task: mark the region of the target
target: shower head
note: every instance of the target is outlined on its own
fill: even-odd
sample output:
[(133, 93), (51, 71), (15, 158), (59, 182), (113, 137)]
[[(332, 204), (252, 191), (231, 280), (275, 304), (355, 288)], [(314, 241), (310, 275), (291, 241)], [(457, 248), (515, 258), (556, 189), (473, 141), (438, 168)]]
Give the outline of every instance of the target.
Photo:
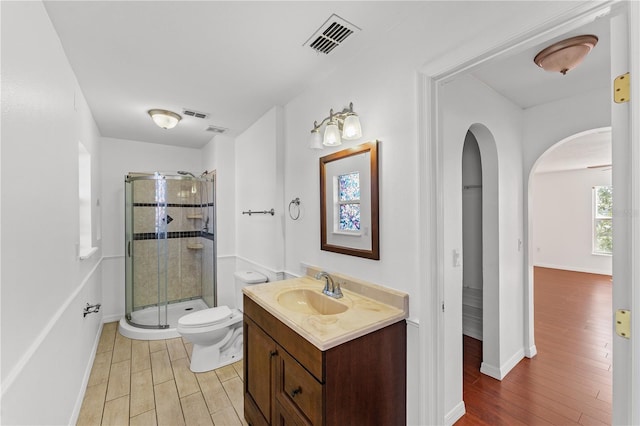
[(196, 177), (193, 173), (186, 171), (177, 171), (178, 174), (183, 175), (188, 175), (194, 178), (196, 178)]

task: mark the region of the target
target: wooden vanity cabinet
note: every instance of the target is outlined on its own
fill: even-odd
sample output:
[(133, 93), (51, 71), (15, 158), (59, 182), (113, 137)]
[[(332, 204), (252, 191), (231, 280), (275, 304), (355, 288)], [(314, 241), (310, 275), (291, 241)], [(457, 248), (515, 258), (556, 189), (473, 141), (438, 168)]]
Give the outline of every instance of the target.
[(270, 425), (406, 425), (406, 322), (403, 320), (325, 351), (321, 351), (249, 298), (244, 296), (244, 415), (247, 422), (255, 426)]

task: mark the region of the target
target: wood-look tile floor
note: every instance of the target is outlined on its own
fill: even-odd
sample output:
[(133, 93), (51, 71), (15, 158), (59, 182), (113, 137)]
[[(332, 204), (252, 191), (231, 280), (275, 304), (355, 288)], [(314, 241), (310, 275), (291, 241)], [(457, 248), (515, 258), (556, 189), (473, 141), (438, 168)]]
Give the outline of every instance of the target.
[(501, 382), (479, 372), (482, 359), (482, 342), (464, 335), (463, 396), (467, 413), (457, 422), (457, 426), (480, 425), (611, 425), (612, 407), (611, 345), (612, 339), (612, 285), (610, 276), (575, 272), (536, 267), (534, 271), (534, 286), (535, 334), (538, 354), (533, 359), (524, 358)]
[(195, 374), (189, 370), (192, 345), (180, 338), (152, 341), (131, 340), (117, 333), (117, 322), (104, 324), (77, 425), (168, 425), (172, 426), (187, 425), (213, 425), (217, 426), (246, 425), (243, 414), (243, 374), (241, 361), (209, 372)]

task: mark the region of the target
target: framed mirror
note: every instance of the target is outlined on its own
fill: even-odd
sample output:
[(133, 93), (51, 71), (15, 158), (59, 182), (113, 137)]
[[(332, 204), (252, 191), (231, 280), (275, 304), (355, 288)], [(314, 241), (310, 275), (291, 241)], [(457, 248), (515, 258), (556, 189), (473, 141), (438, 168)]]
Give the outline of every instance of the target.
[(321, 249), (328, 251), (377, 260), (380, 258), (379, 247), (378, 149), (378, 141), (372, 141), (325, 156), (320, 158)]

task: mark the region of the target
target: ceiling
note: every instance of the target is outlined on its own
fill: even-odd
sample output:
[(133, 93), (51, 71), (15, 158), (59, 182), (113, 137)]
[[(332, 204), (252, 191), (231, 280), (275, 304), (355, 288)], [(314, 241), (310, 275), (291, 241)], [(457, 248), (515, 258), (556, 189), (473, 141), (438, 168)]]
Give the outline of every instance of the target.
[[(423, 7), (424, 2), (312, 2), (128, 1), (48, 1), (45, 5), (96, 121), (102, 136), (197, 148), (209, 142), (214, 135), (203, 130), (210, 125), (226, 128), (230, 137), (240, 134), (275, 105), (284, 105), (317, 80), (324, 78), (374, 40)], [(363, 30), (353, 33), (343, 44), (328, 55), (318, 53), (304, 44), (333, 13)], [(177, 127), (169, 131), (155, 127), (146, 112), (153, 108), (167, 109), (181, 114), (183, 108), (210, 114), (206, 120), (186, 116)]]
[[(500, 58), (482, 65), (472, 72), (473, 76), (482, 81), (523, 109), (529, 108), (555, 101), (582, 93), (608, 87), (610, 79), (610, 39), (608, 19), (597, 19), (592, 23), (510, 56)], [(611, 164), (611, 131), (607, 130), (583, 134), (559, 144), (545, 153), (537, 163), (535, 173), (541, 173), (585, 169), (589, 167)], [(539, 51), (558, 41), (575, 36), (590, 34), (598, 36), (598, 43), (578, 67), (564, 75), (545, 71), (535, 65), (533, 59)]]
[[(545, 42), (526, 49), (510, 56), (506, 55), (482, 65), (472, 72), (474, 76), (519, 106), (524, 109), (551, 102), (581, 93), (609, 86), (610, 64), (610, 48), (609, 19), (598, 19), (591, 23)], [(548, 46), (558, 41), (584, 34), (592, 34), (598, 37), (598, 43), (578, 67), (565, 74), (544, 71), (533, 62), (535, 55)]]
[[(285, 105), (315, 82), (320, 81), (364, 51), (374, 49), (382, 37), (409, 23), (423, 26), (417, 34), (428, 32), (439, 42), (439, 48), (447, 48), (443, 33), (450, 25), (424, 29), (423, 19), (409, 19), (419, 15), (434, 20), (434, 13), (442, 14), (441, 22), (465, 9), (473, 12), (477, 32), (483, 28), (479, 23), (482, 13), (486, 15), (484, 31), (491, 31), (486, 26), (533, 7), (540, 7), (538, 2), (497, 3), (500, 7), (490, 7), (480, 2), (436, 2), (420, 1), (398, 2), (375, 1), (309, 2), (287, 1), (228, 2), (218, 1), (46, 1), (45, 6), (76, 75), (102, 136), (195, 148), (203, 147), (215, 134), (203, 130), (210, 125), (225, 128), (229, 137), (240, 134), (275, 105)], [(564, 76), (543, 71), (532, 63), (534, 55), (549, 43), (493, 60), (473, 70), (472, 74), (523, 109), (608, 85), (609, 73), (608, 20), (600, 19), (590, 25), (565, 35), (594, 34), (601, 40), (581, 66)], [(303, 44), (334, 13), (360, 29), (329, 55), (319, 54)], [(151, 108), (166, 109), (181, 113), (184, 108), (210, 114), (206, 119), (184, 116), (179, 126), (169, 131), (156, 127), (146, 113)], [(409, 35), (413, 29), (401, 28)]]
[(591, 168), (603, 171), (610, 171), (612, 162), (611, 151), (611, 129), (601, 129), (595, 131), (582, 134), (556, 145), (543, 154), (536, 165), (535, 173), (544, 173), (575, 170), (584, 170)]

